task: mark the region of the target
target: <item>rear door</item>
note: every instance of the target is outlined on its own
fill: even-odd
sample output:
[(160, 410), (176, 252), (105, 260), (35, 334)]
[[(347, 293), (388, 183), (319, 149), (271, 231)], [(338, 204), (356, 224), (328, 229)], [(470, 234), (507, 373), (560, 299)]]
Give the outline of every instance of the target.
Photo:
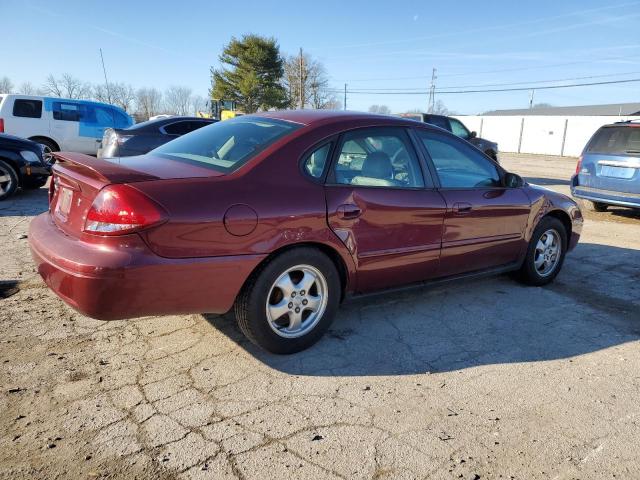
[(440, 268), (442, 275), (447, 276), (505, 265), (517, 261), (523, 246), (523, 236), (530, 210), (530, 200), (522, 188), (506, 188), (501, 185), (501, 176), (498, 166), (468, 143), (450, 134), (433, 130), (419, 129), (416, 134), (429, 156), (439, 184), (439, 190), (446, 202), (446, 207)]
[(581, 167), (579, 173), (579, 186), (601, 190), (624, 193), (640, 194), (640, 124), (627, 124), (603, 127), (596, 133), (587, 146), (583, 155)]
[(365, 291), (405, 284), (437, 276), (445, 205), (443, 198), (434, 188), (429, 173), (425, 172), (405, 128), (369, 128), (354, 130), (343, 134), (337, 146), (326, 184), (327, 212), (329, 225), (352, 253), (358, 268), (357, 290)]

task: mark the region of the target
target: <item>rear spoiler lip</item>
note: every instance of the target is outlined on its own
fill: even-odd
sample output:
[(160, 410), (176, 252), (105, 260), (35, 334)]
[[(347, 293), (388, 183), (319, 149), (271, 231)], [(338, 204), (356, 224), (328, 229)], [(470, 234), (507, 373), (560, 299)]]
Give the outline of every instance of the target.
[(52, 154), (56, 161), (53, 167), (53, 171), (67, 170), (76, 171), (81, 174), (99, 181), (105, 184), (120, 183), (129, 183), (154, 180), (158, 180), (161, 178), (150, 174), (137, 171), (117, 163), (112, 162), (79, 153), (71, 152), (55, 152)]

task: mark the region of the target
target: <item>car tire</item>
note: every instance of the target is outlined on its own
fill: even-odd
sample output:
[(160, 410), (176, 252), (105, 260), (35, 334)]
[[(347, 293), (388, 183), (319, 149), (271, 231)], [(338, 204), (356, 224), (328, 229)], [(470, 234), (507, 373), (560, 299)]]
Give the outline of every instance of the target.
[(239, 328), (251, 342), (270, 352), (278, 354), (292, 354), (308, 348), (320, 339), (331, 324), (338, 308), (341, 296), (341, 281), (335, 265), (327, 256), (317, 249), (308, 247), (299, 247), (284, 252), (267, 261), (248, 279), (236, 301), (234, 311)]
[(30, 139), (31, 140), (42, 145), (43, 147), (43, 158), (47, 164), (51, 164), (53, 160), (52, 159), (52, 152), (56, 152), (59, 151), (59, 146), (49, 139), (41, 137), (35, 137)]
[(4, 161), (0, 159), (0, 178), (4, 179), (0, 181), (0, 201), (7, 199), (13, 195), (17, 189), (19, 184), (19, 179), (14, 169), (11, 165)]
[(524, 261), (517, 275), (518, 279), (523, 283), (534, 286), (541, 286), (549, 283), (555, 279), (562, 267), (568, 242), (566, 229), (561, 221), (552, 217), (544, 217), (539, 223), (534, 232), (529, 243)]
[(593, 210), (597, 212), (606, 212), (608, 208), (608, 204), (600, 202), (592, 202), (591, 201)]

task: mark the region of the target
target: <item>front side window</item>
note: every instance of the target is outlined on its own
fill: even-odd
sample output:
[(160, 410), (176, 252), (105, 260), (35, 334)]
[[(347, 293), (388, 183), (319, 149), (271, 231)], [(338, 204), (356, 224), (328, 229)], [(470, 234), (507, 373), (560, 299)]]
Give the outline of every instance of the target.
[(438, 132), (426, 131), (422, 130), (417, 132), (434, 164), (442, 188), (468, 188), (497, 187), (501, 186), (500, 175), (495, 165), (479, 151), (467, 143), (454, 137)]
[(21, 99), (17, 99), (14, 101), (13, 112), (13, 116), (17, 117), (34, 118), (41, 118), (42, 110), (42, 100)]
[(403, 129), (389, 129), (380, 128), (353, 131), (345, 134), (334, 171), (336, 183), (364, 186), (407, 188), (415, 188), (424, 187), (424, 181), (419, 163), (407, 136)]
[(304, 162), (304, 170), (310, 175), (315, 178), (319, 178), (321, 177), (328, 159), (331, 147), (332, 144), (328, 143), (316, 149), (312, 153), (308, 155)]
[(469, 139), (470, 134), (468, 129), (458, 120), (451, 118), (453, 119), (449, 119), (450, 124), (452, 133), (457, 136), (466, 140)]
[(222, 122), (215, 123), (182, 136), (163, 145), (152, 151), (156, 155), (177, 161), (194, 164), (224, 172), (233, 171), (261, 151), (281, 138), (300, 128), (299, 124), (275, 119), (244, 116)]

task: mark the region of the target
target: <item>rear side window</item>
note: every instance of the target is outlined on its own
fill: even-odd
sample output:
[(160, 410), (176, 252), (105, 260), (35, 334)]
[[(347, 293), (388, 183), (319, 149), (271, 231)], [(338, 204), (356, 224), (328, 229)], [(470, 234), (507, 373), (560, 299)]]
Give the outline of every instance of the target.
[(13, 116), (17, 117), (34, 118), (41, 118), (42, 110), (42, 100), (21, 99), (17, 99), (14, 101), (13, 112)]
[(282, 137), (287, 135), (298, 129), (300, 125), (284, 121), (266, 118), (238, 117), (234, 119), (216, 123), (197, 130), (188, 135), (182, 136), (163, 145), (152, 151), (155, 154), (173, 160), (210, 168), (224, 172), (231, 172)]
[(446, 130), (450, 130), (449, 120), (447, 118), (435, 116), (430, 116), (428, 117), (427, 118), (427, 123), (440, 127)]
[(75, 103), (59, 102), (53, 102), (52, 108), (53, 112), (53, 116), (54, 120), (69, 121), (73, 121), (77, 122), (81, 119), (81, 114), (80, 105)]
[(635, 154), (640, 153), (640, 127), (617, 126), (615, 127), (603, 127), (595, 134), (588, 147), (586, 152), (613, 154)]
[(194, 130), (192, 127), (192, 122), (188, 121), (181, 121), (173, 123), (164, 126), (164, 130), (167, 134), (176, 135), (183, 135), (190, 132)]
[(315, 178), (319, 178), (321, 177), (327, 162), (331, 147), (331, 143), (328, 143), (314, 150), (304, 161), (304, 170), (311, 176)]

